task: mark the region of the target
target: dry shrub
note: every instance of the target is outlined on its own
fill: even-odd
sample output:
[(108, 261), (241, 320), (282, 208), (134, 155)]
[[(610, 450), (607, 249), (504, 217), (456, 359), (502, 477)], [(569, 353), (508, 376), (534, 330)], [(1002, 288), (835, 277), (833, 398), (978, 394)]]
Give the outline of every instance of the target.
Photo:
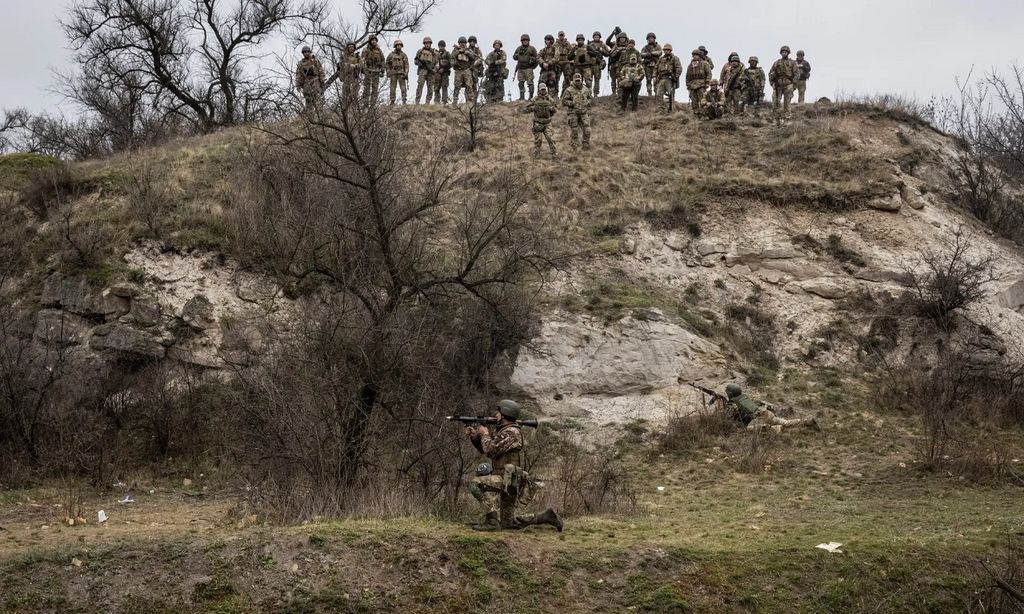
[(20, 194), (19, 204), (29, 210), (41, 221), (47, 220), (51, 212), (61, 206), (70, 202), (94, 189), (93, 182), (82, 177), (80, 173), (67, 164), (60, 163), (41, 168), (32, 172)]
[(1010, 537), (1004, 545), (996, 549), (985, 558), (974, 560), (976, 582), (982, 588), (972, 598), (968, 611), (977, 612), (1010, 613), (1021, 614), (1024, 610), (1024, 541), (1019, 535)]
[(636, 492), (628, 471), (613, 448), (600, 446), (590, 450), (572, 442), (563, 442), (556, 461), (547, 467), (551, 477), (545, 480), (545, 487), (541, 495), (545, 503), (542, 507), (552, 506), (568, 515), (601, 514), (627, 514), (635, 512), (637, 508)]
[(717, 411), (713, 409), (698, 411), (687, 415), (675, 416), (668, 421), (664, 433), (659, 442), (659, 446), (662, 450), (685, 454), (710, 447), (717, 444), (736, 431), (737, 426), (735, 421), (723, 411)]
[(752, 431), (746, 431), (730, 449), (732, 456), (731, 462), (738, 472), (755, 474), (766, 472), (770, 464), (770, 457), (777, 437), (775, 432), (768, 429), (760, 429)]

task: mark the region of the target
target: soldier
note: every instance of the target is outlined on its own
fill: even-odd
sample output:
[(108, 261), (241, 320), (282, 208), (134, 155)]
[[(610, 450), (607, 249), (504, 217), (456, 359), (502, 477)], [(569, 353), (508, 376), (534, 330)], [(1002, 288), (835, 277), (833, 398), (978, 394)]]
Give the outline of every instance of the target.
[(790, 49), (787, 45), (780, 49), (781, 58), (775, 62), (769, 73), (769, 81), (773, 88), (773, 110), (776, 120), (780, 124), (791, 117), (790, 106), (794, 91), (795, 82), (800, 72), (797, 62), (790, 58)]
[(556, 54), (556, 50), (554, 46), (554, 36), (549, 34), (545, 36), (545, 46), (540, 51), (538, 55), (541, 69), (539, 80), (547, 85), (552, 92), (557, 93), (558, 89), (558, 70)]
[[(588, 44), (593, 56), (599, 60), (594, 68), (593, 83), (593, 92), (595, 97), (599, 95), (600, 91), (600, 82), (602, 78), (602, 71), (606, 68), (607, 64), (606, 58), (610, 55), (611, 51), (609, 47), (604, 41), (601, 32), (594, 31), (592, 41)], [(613, 85), (613, 94), (615, 89)]]
[(800, 419), (785, 419), (777, 416), (770, 405), (756, 402), (743, 392), (739, 384), (731, 383), (726, 386), (726, 392), (728, 399), (725, 409), (731, 412), (733, 417), (744, 424), (748, 430), (755, 431), (770, 428), (776, 432), (780, 432), (784, 427), (801, 426), (807, 426), (820, 431), (820, 425), (815, 417)]
[(322, 103), (325, 78), (324, 70), (319, 60), (313, 55), (312, 50), (309, 46), (303, 46), (302, 51), (302, 59), (298, 62), (295, 75), (296, 88), (301, 91), (305, 101), (304, 113), (308, 112), (313, 109), (318, 109)]
[(631, 103), (631, 111), (637, 111), (639, 93), (645, 77), (645, 73), (644, 68), (640, 65), (636, 56), (630, 56), (628, 63), (618, 70), (619, 83), (618, 84), (618, 89), (620, 93), (620, 108), (621, 112), (625, 112), (627, 103)]
[(550, 126), (552, 119), (557, 112), (557, 102), (548, 96), (548, 86), (541, 82), (538, 86), (538, 95), (527, 105), (525, 112), (533, 113), (533, 126), (532, 131), (534, 139), (534, 155), (539, 156), (542, 144), (542, 137), (547, 141), (552, 159), (554, 159), (557, 153)]
[(566, 37), (564, 31), (559, 31), (554, 44), (556, 69), (559, 79), (560, 86), (563, 92), (568, 88), (573, 78), (573, 73), (570, 64), (570, 55), (573, 47)]
[(584, 85), (589, 89), (593, 89), (593, 67), (597, 65), (598, 60), (593, 56), (591, 51), (586, 42), (584, 34), (578, 34), (576, 38), (576, 47), (573, 48), (570, 54), (571, 67), (575, 72), (575, 74), (580, 74), (583, 78)]
[(590, 149), (590, 139), (591, 135), (589, 114), (592, 102), (592, 93), (590, 89), (584, 87), (582, 76), (576, 73), (573, 77), (572, 85), (563, 92), (561, 98), (562, 105), (568, 109), (568, 120), (571, 132), (571, 146), (574, 151), (580, 147), (582, 134), (582, 149)]
[(402, 103), (406, 105), (407, 101), (408, 75), (410, 66), (408, 57), (403, 50), (404, 45), (400, 40), (396, 40), (393, 45), (394, 50), (386, 59), (387, 74), (390, 80), (390, 104), (394, 105), (396, 101), (396, 89), (401, 89)]
[(720, 82), (725, 99), (726, 109), (732, 114), (738, 114), (741, 107), (741, 96), (740, 83), (744, 68), (738, 53), (734, 52), (729, 56), (729, 62), (723, 67), (720, 77)]
[(647, 43), (642, 49), (640, 53), (642, 63), (645, 73), (647, 94), (650, 98), (653, 94), (654, 81), (656, 80), (655, 68), (662, 54), (662, 47), (657, 43), (655, 33), (652, 32), (647, 34)]
[(342, 84), (342, 100), (346, 103), (354, 102), (358, 97), (359, 84), (362, 70), (362, 60), (354, 42), (350, 42), (346, 44), (344, 52), (337, 68)]
[(692, 51), (692, 59), (687, 68), (686, 75), (686, 85), (689, 92), (691, 107), (695, 116), (699, 118), (703, 108), (703, 103), (705, 94), (708, 84), (712, 77), (712, 68), (710, 63), (704, 59), (704, 54), (699, 48)]
[(673, 45), (665, 44), (663, 48), (663, 54), (658, 60), (653, 71), (657, 79), (656, 89), (659, 105), (667, 96), (669, 101), (667, 110), (671, 110), (674, 104), (675, 91), (678, 87), (680, 77), (682, 73), (682, 67), (680, 59), (673, 54)]
[(704, 45), (697, 47), (701, 52), (703, 59), (708, 62), (712, 71), (714, 68), (714, 63), (710, 56), (708, 51)]
[(445, 41), (441, 39), (438, 43), (437, 58), (438, 56), (438, 67), (435, 78), (433, 102), (437, 104), (448, 104), (449, 100), (448, 91), (452, 69), (452, 55), (447, 50)]
[(515, 510), (521, 486), (527, 477), (521, 467), (524, 439), (517, 421), (521, 415), (519, 405), (513, 401), (503, 400), (497, 406), (495, 417), (499, 422), (493, 436), (485, 426), (467, 427), (465, 433), (475, 448), (490, 459), (491, 463), (482, 463), (477, 472), (477, 477), (471, 482), (469, 490), (485, 509), (486, 515), (483, 522), (471, 528), (480, 531), (494, 531), (500, 529), (518, 529), (528, 525), (547, 524), (562, 532), (563, 524), (555, 509), (549, 508), (540, 514), (521, 516), (515, 516)]
[(798, 49), (796, 63), (799, 69), (795, 84), (795, 88), (798, 94), (798, 104), (805, 104), (806, 84), (810, 77), (811, 71), (811, 65), (805, 58), (805, 52)]
[(504, 82), (508, 75), (507, 60), (507, 54), (502, 50), (503, 44), (501, 40), (495, 40), (492, 45), (493, 51), (489, 53), (486, 59), (486, 75), (484, 85), (485, 100), (488, 102), (501, 102), (504, 96), (505, 91)]
[(725, 114), (725, 96), (721, 89), (719, 89), (719, 80), (713, 79), (710, 83), (708, 92), (706, 94), (704, 104), (704, 116), (706, 119), (713, 120), (720, 118)]
[(417, 68), (417, 86), (415, 96), (415, 100), (416, 104), (420, 104), (421, 96), (426, 89), (426, 103), (430, 103), (434, 93), (434, 86), (438, 65), (438, 58), (437, 53), (432, 46), (433, 42), (430, 36), (423, 39), (423, 46), (417, 53), (414, 59), (414, 62)]
[(532, 100), (534, 96), (534, 71), (538, 65), (539, 58), (537, 49), (530, 44), (530, 36), (524, 33), (521, 37), (521, 45), (516, 50), (513, 55), (513, 60), (516, 61), (516, 77), (519, 89), (519, 100), (527, 99), (527, 87), (529, 91), (528, 99)]
[(452, 104), (458, 104), (460, 90), (464, 89), (466, 101), (471, 103), (477, 99), (476, 83), (473, 71), (478, 61), (476, 54), (467, 47), (467, 37), (459, 37), (457, 46), (452, 53), (452, 62), (455, 76), (452, 97)]
[(760, 60), (755, 56), (751, 56), (748, 61), (750, 66), (744, 70), (741, 76), (739, 85), (741, 93), (741, 101), (743, 111), (745, 115), (748, 107), (752, 107), (756, 116), (759, 108), (763, 102), (765, 93), (764, 91), (766, 79), (763, 69), (758, 66)]
[(474, 65), (473, 71), (474, 83), (474, 96), (478, 95), (481, 87), (481, 82), (484, 70), (484, 55), (481, 48), (478, 45), (477, 36), (471, 35), (468, 39), (468, 45), (469, 51), (475, 55), (477, 61)]
[[(628, 47), (628, 35), (617, 26), (613, 31), (612, 36), (615, 37), (615, 43), (611, 48), (608, 61), (609, 69), (609, 75), (611, 79), (611, 84), (612, 94), (615, 95), (617, 87), (618, 77), (618, 71), (620, 66), (625, 66), (626, 60), (622, 58), (622, 54)], [(612, 37), (609, 37), (608, 45), (611, 44)]]
[(363, 103), (367, 103), (372, 99), (375, 103), (379, 97), (380, 80), (385, 71), (386, 62), (384, 54), (378, 45), (378, 37), (374, 35), (369, 37), (367, 46), (362, 53), (362, 67), (364, 75), (363, 92)]
[(621, 66), (628, 62), (628, 58), (633, 55), (637, 56), (638, 60), (642, 60), (640, 52), (636, 47), (636, 41), (633, 39), (628, 39), (626, 47), (620, 56)]

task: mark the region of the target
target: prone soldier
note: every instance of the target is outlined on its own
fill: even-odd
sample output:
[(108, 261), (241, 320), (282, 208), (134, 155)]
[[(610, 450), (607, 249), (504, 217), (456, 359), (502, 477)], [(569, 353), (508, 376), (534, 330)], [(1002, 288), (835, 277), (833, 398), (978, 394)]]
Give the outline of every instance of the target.
[(783, 428), (797, 426), (806, 426), (820, 431), (820, 425), (815, 417), (799, 419), (785, 419), (778, 416), (770, 405), (756, 402), (743, 392), (739, 384), (731, 383), (726, 386), (726, 392), (728, 400), (725, 404), (727, 410), (731, 411), (732, 416), (743, 424), (748, 430), (755, 431), (770, 428), (776, 432), (780, 432)]
[(394, 50), (386, 59), (387, 72), (390, 82), (390, 104), (394, 105), (396, 101), (396, 89), (401, 89), (402, 104), (407, 104), (408, 73), (409, 75), (409, 59), (402, 49), (404, 45), (401, 40), (396, 40), (393, 45)]

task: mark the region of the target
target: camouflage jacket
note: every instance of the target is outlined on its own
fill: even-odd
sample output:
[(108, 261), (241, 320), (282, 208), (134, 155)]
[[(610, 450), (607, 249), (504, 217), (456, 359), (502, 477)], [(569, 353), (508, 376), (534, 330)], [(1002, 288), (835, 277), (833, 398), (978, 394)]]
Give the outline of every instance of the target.
[(415, 64), (419, 70), (424, 70), (429, 73), (433, 73), (437, 71), (438, 67), (438, 55), (436, 49), (428, 49), (422, 46), (418, 51), (414, 59)]
[(799, 69), (799, 72), (797, 76), (796, 80), (800, 81), (804, 81), (809, 80), (811, 72), (811, 67), (810, 63), (805, 60), (801, 60), (797, 59), (796, 63)]
[(451, 53), (452, 62), (453, 68), (457, 71), (469, 70), (474, 68), (479, 60), (476, 55), (467, 47), (457, 46)]
[(718, 106), (724, 104), (724, 92), (719, 88), (710, 88), (706, 94), (705, 103), (709, 106)]
[(640, 53), (641, 57), (641, 61), (643, 65), (652, 67), (657, 64), (662, 54), (662, 47), (656, 43), (649, 43), (642, 48)]
[(489, 53), (486, 59), (486, 68), (488, 77), (494, 79), (501, 79), (507, 77), (507, 56), (505, 52), (499, 48)]
[(571, 54), (573, 47), (568, 40), (560, 41), (556, 39), (553, 47), (555, 50), (555, 61), (559, 64), (564, 65), (569, 63)]
[(765, 86), (765, 71), (759, 66), (754, 68), (748, 67), (743, 71), (740, 77), (739, 88), (746, 93), (763, 93)]
[(671, 78), (677, 82), (682, 73), (682, 67), (680, 59), (676, 56), (672, 54), (662, 55), (657, 61), (655, 67), (655, 74), (660, 78)]
[(638, 63), (636, 64), (627, 64), (619, 68), (618, 75), (618, 86), (624, 88), (632, 87), (640, 84), (645, 78), (646, 73), (643, 66)]
[(719, 80), (723, 91), (728, 92), (739, 88), (739, 79), (742, 74), (744, 66), (740, 61), (732, 61), (723, 66), (721, 71)]
[(726, 402), (727, 408), (732, 414), (733, 418), (739, 420), (745, 425), (751, 422), (761, 410), (760, 406), (746, 394), (742, 394)]
[(451, 53), (445, 50), (443, 51), (438, 48), (438, 73), (441, 74), (446, 75), (450, 74), (453, 66)]
[(537, 95), (526, 107), (526, 112), (532, 113), (534, 121), (539, 124), (547, 125), (557, 112), (557, 101), (545, 95)]
[(373, 47), (367, 46), (362, 52), (362, 56), (363, 68), (365, 72), (379, 75), (384, 72), (385, 66), (385, 56), (379, 47)]
[(711, 70), (713, 70), (715, 65), (709, 54), (706, 51), (703, 55), (703, 59), (709, 64)]
[(315, 57), (301, 59), (296, 67), (295, 79), (296, 87), (305, 88), (315, 86), (323, 86), (325, 79), (325, 75), (324, 70), (319, 60)]
[(599, 58), (599, 68), (604, 69), (607, 65), (607, 61), (604, 59), (611, 55), (611, 48), (602, 41), (592, 41), (588, 43), (588, 48), (590, 48), (594, 57)]
[(800, 70), (795, 60), (791, 59), (785, 59), (779, 58), (774, 64), (770, 70), (769, 75), (769, 81), (774, 87), (791, 85), (797, 80), (797, 76), (800, 74)]
[(338, 71), (342, 80), (345, 81), (358, 78), (362, 69), (362, 60), (358, 51), (353, 53), (344, 55), (338, 65)]
[(524, 439), (520, 427), (514, 424), (497, 427), (493, 437), (489, 430), (479, 438), (479, 449), (492, 461), (492, 465), (496, 473), (503, 471), (505, 466), (509, 464), (520, 466), (521, 462), (520, 458), (524, 443)]
[(533, 45), (520, 45), (513, 54), (513, 60), (516, 61), (516, 70), (532, 70), (538, 66), (538, 51)]
[(638, 58), (638, 63), (643, 64), (641, 56), (640, 51), (633, 47), (626, 46), (622, 49), (619, 58), (620, 65), (628, 64), (629, 58), (634, 55)]
[(556, 62), (557, 56), (557, 51), (553, 45), (544, 47), (538, 52), (538, 57), (541, 64), (552, 64)]
[(408, 77), (409, 69), (409, 60), (407, 55), (402, 50), (397, 50), (388, 55), (386, 62), (388, 76)]
[(482, 49), (478, 46), (469, 46), (468, 49), (470, 53), (474, 55), (476, 59), (473, 65), (473, 71), (475, 75), (479, 77), (483, 74), (484, 64), (484, 55)]
[(710, 63), (705, 60), (696, 59), (691, 61), (687, 66), (686, 75), (686, 85), (688, 90), (694, 90), (706, 88), (712, 78), (712, 67)]
[(561, 97), (561, 102), (563, 106), (567, 107), (569, 113), (580, 115), (584, 115), (589, 112), (592, 102), (593, 97), (591, 89), (584, 86), (577, 88), (574, 84), (565, 89)]
[(576, 70), (587, 68), (593, 69), (598, 63), (598, 59), (592, 55), (591, 50), (585, 45), (578, 45), (571, 50), (570, 59)]

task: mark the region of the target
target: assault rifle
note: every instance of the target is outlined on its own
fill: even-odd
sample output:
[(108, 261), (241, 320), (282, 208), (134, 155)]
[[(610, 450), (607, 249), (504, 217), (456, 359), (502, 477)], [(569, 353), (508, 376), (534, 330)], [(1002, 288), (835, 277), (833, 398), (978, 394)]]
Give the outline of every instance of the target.
[[(712, 397), (714, 403), (720, 400), (724, 403), (728, 402), (728, 398), (712, 389), (700, 385), (692, 382), (687, 382), (687, 385), (699, 391), (704, 395)], [(704, 398), (702, 395), (702, 401)]]
[[(459, 422), (468, 426), (485, 425), (490, 425), (497, 424), (498, 420), (492, 416), (449, 416), (445, 419), (452, 421)], [(514, 423), (522, 427), (539, 428), (539, 421), (535, 419), (529, 419), (527, 420), (518, 420)]]

